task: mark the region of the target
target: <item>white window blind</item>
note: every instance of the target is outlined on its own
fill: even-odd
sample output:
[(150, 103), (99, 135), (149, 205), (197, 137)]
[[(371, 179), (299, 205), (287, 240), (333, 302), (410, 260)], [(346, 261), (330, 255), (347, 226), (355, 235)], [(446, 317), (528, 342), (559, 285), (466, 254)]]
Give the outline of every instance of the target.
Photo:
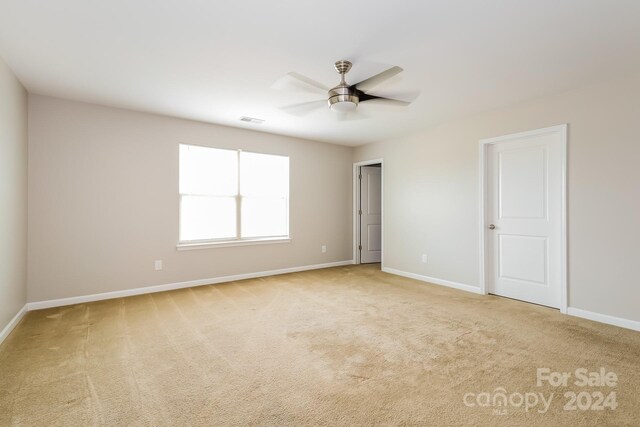
[(289, 205), (289, 158), (285, 156), (254, 153), (180, 144), (179, 190), (180, 194), (180, 242), (192, 243), (198, 242), (239, 241), (245, 240), (288, 237), (289, 233), (288, 215)]

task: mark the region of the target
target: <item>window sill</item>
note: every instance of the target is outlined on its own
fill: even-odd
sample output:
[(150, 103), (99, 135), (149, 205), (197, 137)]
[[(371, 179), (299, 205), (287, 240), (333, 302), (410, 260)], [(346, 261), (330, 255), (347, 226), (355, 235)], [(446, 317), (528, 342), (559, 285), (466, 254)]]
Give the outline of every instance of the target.
[(178, 251), (188, 250), (205, 249), (225, 247), (259, 245), (268, 244), (291, 243), (291, 237), (283, 237), (281, 238), (275, 238), (253, 239), (241, 240), (225, 241), (213, 242), (179, 243), (176, 247)]

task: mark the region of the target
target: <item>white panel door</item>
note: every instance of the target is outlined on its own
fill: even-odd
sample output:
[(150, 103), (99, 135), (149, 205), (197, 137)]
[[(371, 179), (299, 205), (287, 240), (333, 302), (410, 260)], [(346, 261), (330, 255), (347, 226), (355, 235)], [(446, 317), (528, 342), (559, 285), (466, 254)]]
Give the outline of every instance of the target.
[(362, 166), (360, 174), (360, 237), (361, 263), (377, 263), (381, 261), (381, 186), (381, 167)]
[(488, 289), (490, 293), (556, 308), (560, 308), (562, 277), (562, 211), (565, 138), (565, 127), (555, 127), (546, 132), (533, 132), (500, 138), (499, 142), (489, 144), (487, 152), (487, 211)]

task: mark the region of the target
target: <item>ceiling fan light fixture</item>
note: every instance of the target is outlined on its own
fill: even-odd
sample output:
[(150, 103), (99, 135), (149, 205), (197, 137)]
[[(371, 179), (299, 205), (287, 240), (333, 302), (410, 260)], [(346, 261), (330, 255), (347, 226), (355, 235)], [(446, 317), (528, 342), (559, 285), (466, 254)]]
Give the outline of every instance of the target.
[(355, 111), (358, 105), (358, 97), (350, 95), (340, 95), (329, 98), (328, 102), (330, 110), (343, 113)]

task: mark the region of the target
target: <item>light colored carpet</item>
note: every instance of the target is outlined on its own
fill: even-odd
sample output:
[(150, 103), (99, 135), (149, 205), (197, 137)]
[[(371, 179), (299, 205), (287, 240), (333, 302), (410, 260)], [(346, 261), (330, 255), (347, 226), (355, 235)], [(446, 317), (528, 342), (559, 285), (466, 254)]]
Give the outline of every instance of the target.
[[(333, 268), (30, 312), (0, 348), (0, 425), (278, 425), (640, 425), (640, 333), (566, 316), (547, 308), (491, 296), (479, 296), (383, 273), (377, 265)], [(616, 387), (574, 387), (571, 379), (568, 387), (535, 386), (537, 367), (572, 372), (581, 367), (593, 370), (603, 367), (618, 374)], [(483, 391), (492, 393), (500, 387), (511, 393), (555, 393), (547, 413), (521, 407), (465, 406), (464, 395), (471, 403)], [(565, 391), (616, 392), (618, 409), (564, 411)]]

